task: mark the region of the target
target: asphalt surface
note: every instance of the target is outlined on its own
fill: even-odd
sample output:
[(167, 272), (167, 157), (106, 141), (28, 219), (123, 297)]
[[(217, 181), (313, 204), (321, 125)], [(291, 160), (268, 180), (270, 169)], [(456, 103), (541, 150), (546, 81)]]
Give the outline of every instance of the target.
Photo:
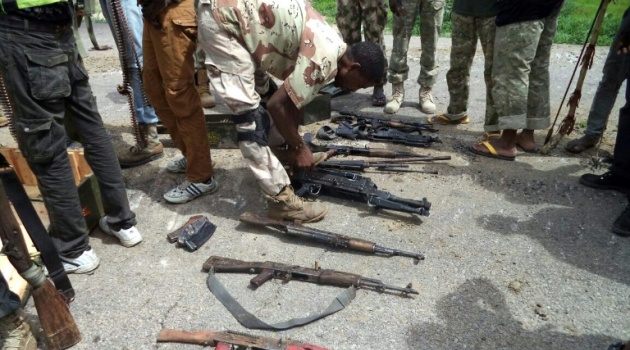
[[(124, 171), (131, 207), (136, 213), (144, 241), (134, 248), (125, 248), (96, 228), (89, 241), (103, 262), (92, 275), (70, 275), (78, 296), (70, 307), (84, 339), (72, 349), (197, 349), (196, 345), (156, 344), (157, 333), (164, 328), (188, 330), (232, 330), (273, 337), (299, 340), (332, 349), (605, 349), (612, 343), (630, 337), (630, 241), (610, 233), (611, 224), (627, 204), (625, 195), (612, 191), (598, 191), (578, 185), (579, 175), (591, 171), (588, 160), (598, 153), (594, 149), (577, 156), (564, 152), (563, 145), (581, 134), (578, 130), (547, 156), (519, 153), (515, 163), (473, 156), (465, 149), (481, 136), (485, 101), (481, 52), (471, 70), (470, 125), (440, 127), (439, 135), (443, 142), (426, 149), (374, 144), (369, 146), (451, 156), (453, 160), (417, 167), (426, 170), (438, 170), (438, 176), (420, 173), (368, 174), (380, 188), (402, 197), (419, 199), (425, 197), (432, 202), (431, 216), (419, 218), (408, 214), (374, 212), (365, 203), (320, 196), (331, 210), (325, 220), (309, 226), (368, 239), (388, 247), (424, 252), (427, 259), (416, 265), (410, 258), (386, 258), (349, 252), (278, 235), (239, 223), (238, 216), (247, 210), (264, 215), (265, 204), (253, 177), (236, 150), (213, 150), (213, 157), (220, 162), (215, 174), (221, 186), (218, 192), (182, 205), (166, 204), (161, 195), (185, 178), (165, 172), (166, 164), (180, 155), (165, 134), (166, 156), (145, 166)], [(304, 327), (278, 332), (250, 331), (242, 327), (207, 289), (201, 266), (211, 254), (249, 261), (274, 261), (311, 267), (317, 262), (322, 267), (360, 274), (402, 287), (411, 282), (420, 294), (409, 298), (360, 289), (353, 303), (342, 311)], [(304, 316), (325, 308), (342, 289), (297, 282), (271, 281), (256, 290), (246, 287), (252, 275), (218, 274), (218, 278), (244, 307), (269, 323)], [(126, 102), (114, 89), (122, 80), (115, 50), (92, 52), (86, 60), (99, 109), (118, 149), (130, 146), (132, 139)], [(219, 228), (208, 243), (192, 254), (167, 243), (165, 236), (196, 214), (206, 215)], [(581, 47), (557, 44), (552, 52), (551, 71), (552, 116), (557, 110)], [(409, 56), (410, 78), (406, 81), (407, 101), (396, 117), (422, 120), (426, 117), (414, 107), (418, 97), (419, 38), (413, 37)], [(607, 49), (600, 46), (584, 87), (577, 120), (584, 121), (598, 82)], [(446, 110), (448, 98), (445, 76), (449, 66), (449, 39), (439, 40), (440, 68), (434, 94), (439, 113)], [(333, 110), (349, 109), (364, 113), (380, 114), (382, 109), (369, 106), (371, 89), (333, 99)], [(601, 151), (610, 151), (614, 142), (618, 110), (624, 104), (619, 95)], [(97, 26), (98, 43), (114, 45), (107, 27)], [(0, 129), (0, 144), (13, 145), (6, 128)], [(34, 322), (36, 313), (31, 300), (26, 310)], [(324, 122), (304, 127), (304, 131), (316, 131)], [(91, 47), (87, 33), (83, 32), (84, 45)], [(540, 132), (536, 139), (541, 144), (546, 133)]]

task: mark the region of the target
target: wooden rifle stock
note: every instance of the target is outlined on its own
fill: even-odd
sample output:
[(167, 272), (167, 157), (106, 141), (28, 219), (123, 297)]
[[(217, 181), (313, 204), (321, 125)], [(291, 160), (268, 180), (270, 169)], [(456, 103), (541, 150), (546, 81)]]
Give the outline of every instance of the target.
[(216, 350), (224, 349), (229, 350), (234, 345), (239, 348), (270, 350), (327, 350), (327, 349), (293, 340), (285, 340), (254, 336), (247, 334), (229, 331), (225, 332), (201, 331), (190, 332), (172, 329), (162, 329), (158, 335), (157, 342), (174, 342), (216, 347)]
[(4, 244), (3, 251), (16, 269), (32, 287), (32, 293), (39, 320), (50, 349), (55, 350), (61, 350), (73, 346), (81, 340), (81, 336), (73, 317), (70, 313), (66, 298), (56, 289), (54, 285), (43, 273), (42, 268), (33, 264), (27, 251), (25, 243), (9, 203), (4, 187), (0, 181), (0, 235)]

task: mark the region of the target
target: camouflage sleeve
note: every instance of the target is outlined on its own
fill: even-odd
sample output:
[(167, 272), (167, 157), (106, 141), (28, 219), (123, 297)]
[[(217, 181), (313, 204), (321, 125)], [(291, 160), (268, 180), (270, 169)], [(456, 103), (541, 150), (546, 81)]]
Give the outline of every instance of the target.
[(300, 40), (299, 52), (293, 72), (285, 81), (285, 89), (299, 110), (314, 99), (320, 89), (335, 78), (337, 71), (337, 61), (344, 53), (347, 46), (339, 35), (311, 6), (307, 4), (304, 28)]

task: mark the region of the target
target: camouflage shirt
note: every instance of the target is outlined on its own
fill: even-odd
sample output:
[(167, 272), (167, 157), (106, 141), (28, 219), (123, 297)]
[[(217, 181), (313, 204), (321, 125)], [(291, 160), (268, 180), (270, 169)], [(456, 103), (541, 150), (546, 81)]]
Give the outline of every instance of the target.
[(340, 36), (334, 30), (310, 4), (300, 0), (203, 0), (211, 5), (215, 19), (223, 29), (238, 39), (248, 50), (261, 68), (273, 76), (284, 81), (285, 88), (297, 108), (302, 108), (314, 98), (322, 87), (334, 79), (337, 72), (337, 62), (345, 52), (347, 47)]

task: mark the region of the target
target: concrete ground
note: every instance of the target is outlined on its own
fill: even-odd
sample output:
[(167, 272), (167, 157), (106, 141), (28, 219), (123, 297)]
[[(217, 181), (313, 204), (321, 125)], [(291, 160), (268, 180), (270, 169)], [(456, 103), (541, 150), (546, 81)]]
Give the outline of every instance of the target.
[[(594, 149), (578, 156), (564, 152), (564, 143), (580, 135), (579, 129), (548, 156), (520, 153), (514, 163), (474, 156), (465, 149), (481, 136), (485, 98), (481, 52), (472, 67), (469, 125), (440, 127), (439, 136), (444, 142), (429, 149), (413, 149), (400, 146), (369, 144), (396, 149), (451, 156), (452, 160), (419, 167), (439, 171), (438, 175), (412, 173), (368, 174), (380, 188), (405, 198), (427, 198), (433, 205), (430, 217), (417, 218), (407, 214), (374, 212), (364, 203), (326, 197), (317, 198), (331, 209), (325, 220), (309, 226), (368, 239), (389, 247), (425, 252), (427, 259), (415, 265), (410, 258), (387, 258), (358, 254), (274, 235), (270, 231), (239, 224), (238, 215), (246, 211), (264, 214), (265, 204), (253, 177), (236, 150), (212, 150), (220, 164), (215, 174), (221, 186), (218, 192), (183, 205), (169, 205), (161, 198), (164, 192), (184, 179), (166, 172), (165, 165), (180, 155), (165, 134), (166, 157), (145, 166), (124, 171), (130, 201), (145, 241), (136, 247), (126, 249), (97, 229), (91, 234), (90, 243), (103, 261), (93, 275), (71, 275), (78, 296), (70, 307), (84, 339), (73, 349), (197, 349), (195, 345), (155, 344), (161, 328), (192, 330), (232, 330), (278, 338), (291, 338), (334, 349), (605, 349), (612, 343), (630, 337), (630, 240), (610, 233), (611, 224), (627, 204), (625, 195), (610, 191), (597, 191), (577, 184), (579, 176), (589, 171), (589, 159), (597, 154)], [(303, 327), (281, 332), (250, 331), (242, 327), (207, 289), (201, 266), (211, 254), (250, 261), (274, 261), (311, 267), (316, 261), (320, 266), (360, 274), (402, 287), (411, 281), (420, 294), (411, 298), (359, 289), (355, 301), (341, 312)], [(310, 314), (326, 307), (341, 289), (294, 282), (272, 281), (254, 291), (246, 287), (252, 275), (222, 274), (217, 276), (243, 306), (269, 323)], [(132, 142), (127, 103), (115, 90), (121, 79), (116, 50), (93, 52), (85, 59), (102, 116), (119, 150)], [(191, 254), (168, 243), (164, 236), (196, 214), (203, 214), (219, 227), (208, 243)], [(552, 117), (558, 107), (581, 47), (556, 45), (550, 58)], [(422, 119), (426, 117), (414, 107), (419, 93), (415, 81), (419, 71), (419, 38), (413, 37), (409, 57), (411, 70), (405, 106), (395, 117)], [(599, 47), (584, 87), (577, 121), (585, 121), (608, 48)], [(445, 76), (449, 66), (450, 39), (439, 40), (440, 67), (434, 94), (439, 113), (446, 110), (448, 99)], [(369, 106), (371, 89), (333, 100), (333, 109), (349, 109), (364, 113), (380, 114), (382, 109)], [(601, 150), (610, 151), (614, 143), (618, 110), (623, 104), (620, 94)], [(99, 44), (114, 44), (105, 25), (97, 25)], [(13, 144), (6, 128), (0, 130), (0, 144)], [(305, 126), (304, 131), (316, 131), (322, 124)], [(26, 311), (35, 319), (35, 310), (30, 301)], [(91, 47), (86, 32), (82, 32), (86, 47)], [(537, 142), (543, 143), (544, 132), (538, 133)]]

